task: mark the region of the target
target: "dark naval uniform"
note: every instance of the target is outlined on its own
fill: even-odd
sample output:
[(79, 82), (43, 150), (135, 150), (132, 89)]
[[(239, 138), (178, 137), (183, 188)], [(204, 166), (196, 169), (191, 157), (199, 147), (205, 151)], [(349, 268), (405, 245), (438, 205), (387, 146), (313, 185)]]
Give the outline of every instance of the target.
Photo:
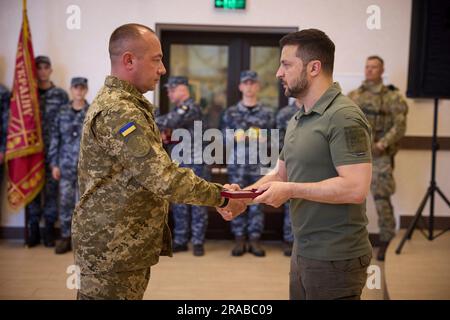
[[(207, 179), (209, 178), (205, 165), (198, 161), (194, 161), (196, 154), (201, 156), (203, 149), (203, 143), (202, 139), (195, 139), (194, 132), (194, 121), (202, 121), (201, 107), (197, 105), (191, 97), (181, 104), (174, 107), (169, 113), (162, 115), (156, 117), (156, 122), (160, 130), (170, 129), (174, 130), (179, 129), (185, 129), (189, 131), (191, 138), (186, 149), (191, 152), (188, 163), (181, 161), (179, 166), (192, 169), (197, 176)], [(185, 204), (173, 204), (172, 209), (174, 221), (174, 242), (175, 246), (185, 247), (189, 240), (189, 219), (191, 223), (192, 236), (191, 241), (193, 245), (203, 245), (207, 226), (208, 213), (206, 207), (198, 206), (193, 206)], [(173, 154), (172, 159), (176, 159)], [(190, 219), (190, 214), (192, 214), (192, 218)]]
[(71, 228), (72, 214), (75, 207), (77, 191), (77, 167), (83, 122), (89, 105), (86, 101), (82, 110), (75, 110), (71, 102), (62, 107), (55, 119), (54, 124), (54, 128), (51, 134), (51, 140), (49, 152), (50, 163), (51, 167), (58, 167), (61, 172), (61, 177), (59, 183), (59, 216), (61, 227), (61, 236), (68, 239), (71, 235)]

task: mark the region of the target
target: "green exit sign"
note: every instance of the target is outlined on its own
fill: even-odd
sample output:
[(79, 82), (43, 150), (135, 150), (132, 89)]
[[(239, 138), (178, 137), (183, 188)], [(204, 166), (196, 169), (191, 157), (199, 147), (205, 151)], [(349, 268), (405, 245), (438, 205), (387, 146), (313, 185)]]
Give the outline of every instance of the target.
[(245, 9), (246, 7), (246, 0), (214, 0), (215, 4), (215, 8), (230, 9)]

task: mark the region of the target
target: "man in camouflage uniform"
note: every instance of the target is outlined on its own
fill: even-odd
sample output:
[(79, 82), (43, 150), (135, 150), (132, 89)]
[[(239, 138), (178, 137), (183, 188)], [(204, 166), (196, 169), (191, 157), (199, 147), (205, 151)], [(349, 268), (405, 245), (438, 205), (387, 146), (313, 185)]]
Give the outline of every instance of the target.
[[(279, 149), (281, 153), (284, 143), (284, 139), (286, 132), (288, 122), (299, 109), (294, 101), (286, 106), (282, 108), (277, 112), (276, 117), (276, 126), (279, 131)], [(289, 201), (284, 204), (283, 234), (283, 238), (284, 242), (283, 247), (283, 252), (285, 256), (291, 256), (292, 252), (292, 247), (294, 239), (292, 232), (290, 214), (289, 208), (290, 204)]]
[(406, 130), (406, 118), (408, 107), (405, 100), (397, 88), (392, 85), (385, 86), (382, 81), (382, 75), (384, 71), (384, 62), (379, 56), (369, 56), (366, 62), (365, 73), (366, 79), (359, 88), (349, 93), (349, 97), (357, 103), (360, 107), (366, 116), (372, 128), (372, 135), (373, 171), (371, 187), (371, 191), (373, 195), (378, 216), (378, 223), (380, 230), (380, 246), (377, 257), (378, 260), (383, 261), (388, 244), (395, 234), (395, 222), (392, 204), (390, 198), (395, 191), (395, 183), (393, 175), (394, 163), (394, 157), (398, 150), (399, 142), (404, 135)]
[(161, 44), (153, 31), (148, 27), (137, 24), (126, 24), (118, 28), (112, 33), (109, 43), (109, 50), (111, 61), (111, 76), (106, 77), (105, 83), (88, 109), (83, 127), (78, 168), (78, 179), (80, 191), (80, 199), (75, 209), (72, 222), (72, 240), (75, 256), (75, 262), (80, 271), (78, 299), (142, 299), (150, 277), (150, 267), (158, 262), (160, 255), (172, 255), (170, 230), (167, 223), (169, 202), (221, 207), (221, 215), (228, 220), (245, 209), (245, 203), (221, 198), (222, 185), (207, 182), (198, 177), (189, 168), (181, 168), (171, 160), (162, 146), (160, 134), (154, 119), (154, 107), (142, 94), (154, 89), (160, 78), (166, 71), (162, 62)]
[(34, 247), (40, 243), (40, 238), (39, 223), (43, 212), (45, 222), (44, 241), (46, 247), (55, 247), (55, 237), (54, 224), (57, 219), (57, 201), (58, 183), (52, 177), (48, 152), (50, 145), (50, 135), (54, 120), (61, 107), (69, 102), (67, 93), (62, 89), (56, 86), (51, 82), (50, 77), (52, 70), (50, 59), (46, 56), (39, 56), (35, 59), (37, 70), (39, 98), (42, 130), (45, 152), (46, 172), (46, 181), (42, 191), (34, 199), (27, 207), (29, 231), (28, 240), (28, 247)]
[[(257, 97), (259, 90), (259, 82), (257, 73), (251, 70), (241, 71), (239, 89), (242, 93), (242, 100), (236, 105), (226, 109), (222, 117), (221, 128), (226, 137), (226, 129), (234, 129), (235, 159), (227, 159), (227, 166), (228, 176), (230, 182), (242, 186), (250, 185), (257, 181), (261, 176), (261, 171), (262, 167), (259, 160), (254, 164), (249, 164), (249, 143), (261, 137), (261, 129), (273, 129), (275, 124), (274, 114), (270, 108), (262, 105), (258, 102)], [(265, 256), (265, 251), (261, 246), (259, 241), (264, 227), (264, 216), (259, 205), (251, 205), (248, 210), (248, 214), (239, 216), (231, 222), (231, 228), (236, 240), (235, 246), (230, 253), (234, 256), (242, 256), (247, 250), (256, 256), (261, 257)], [(245, 164), (239, 164), (237, 161), (240, 157), (245, 159)], [(238, 148), (238, 144), (245, 142), (245, 148)], [(248, 234), (249, 244), (247, 249), (246, 240)], [(226, 146), (231, 145), (232, 141), (227, 141)], [(238, 154), (242, 152), (246, 154)]]
[(10, 94), (9, 90), (4, 86), (0, 84), (0, 188), (3, 181), (3, 177), (5, 168), (4, 163), (5, 159), (6, 147), (6, 142), (7, 132), (8, 120), (9, 110)]
[[(203, 139), (195, 139), (194, 132), (194, 121), (202, 121), (202, 113), (199, 105), (195, 104), (194, 100), (190, 96), (188, 78), (180, 76), (169, 77), (168, 82), (165, 86), (167, 89), (169, 99), (175, 106), (170, 112), (156, 117), (156, 123), (161, 131), (179, 129), (185, 129), (189, 131), (191, 140), (180, 142), (189, 144), (183, 150), (189, 149), (191, 152), (188, 162), (180, 161), (180, 167), (184, 167), (192, 169), (197, 176), (208, 179), (205, 166), (201, 163), (202, 161)], [(174, 222), (174, 231), (173, 252), (188, 251), (189, 223), (190, 213), (192, 214), (191, 221), (193, 252), (195, 256), (204, 256), (204, 242), (207, 225), (208, 212), (206, 207), (198, 206), (192, 206), (185, 204), (174, 204), (172, 207)], [(172, 154), (172, 160), (177, 160), (173, 158), (177, 155)], [(196, 157), (198, 161), (194, 162)]]
[(50, 165), (52, 169), (52, 175), (55, 180), (59, 182), (59, 217), (61, 228), (61, 239), (57, 244), (55, 250), (55, 254), (62, 254), (71, 250), (71, 226), (72, 216), (76, 201), (77, 195), (77, 166), (82, 128), (84, 119), (89, 105), (85, 98), (88, 88), (87, 86), (88, 82), (86, 78), (76, 77), (71, 79), (71, 95), (73, 100), (62, 107), (56, 116), (53, 129), (51, 133), (51, 140), (49, 152)]

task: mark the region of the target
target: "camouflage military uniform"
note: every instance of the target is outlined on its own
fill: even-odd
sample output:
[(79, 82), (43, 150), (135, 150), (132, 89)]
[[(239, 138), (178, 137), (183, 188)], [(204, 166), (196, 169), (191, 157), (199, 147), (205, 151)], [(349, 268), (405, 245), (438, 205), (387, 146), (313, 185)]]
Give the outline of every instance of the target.
[[(237, 105), (227, 108), (222, 117), (221, 128), (226, 138), (226, 129), (235, 129), (235, 159), (227, 159), (227, 167), (229, 182), (237, 184), (241, 186), (247, 186), (253, 184), (261, 178), (261, 172), (262, 166), (258, 158), (257, 164), (249, 164), (249, 150), (247, 142), (244, 150), (237, 149), (237, 143), (243, 139), (249, 140), (258, 137), (261, 132), (260, 129), (265, 129), (269, 130), (274, 128), (275, 123), (274, 114), (270, 108), (259, 104), (253, 107), (245, 107), (241, 101)], [(251, 239), (259, 239), (264, 228), (264, 216), (259, 205), (251, 205), (248, 209), (248, 214), (242, 214), (231, 221), (231, 229), (236, 238), (248, 234)], [(238, 159), (245, 156), (245, 164), (238, 164)], [(231, 141), (227, 141), (227, 146), (231, 145)], [(246, 154), (239, 154), (243, 151)], [(244, 138), (246, 134), (249, 138)]]
[[(380, 229), (380, 240), (384, 242), (390, 241), (395, 236), (395, 222), (392, 205), (390, 199), (391, 195), (395, 192), (395, 182), (393, 177), (394, 157), (398, 149), (399, 140), (404, 136), (406, 129), (406, 117), (408, 109), (406, 102), (398, 90), (392, 85), (386, 86), (381, 83), (376, 85), (366, 82), (364, 82), (359, 88), (349, 93), (349, 97), (358, 104), (366, 116), (372, 128), (373, 162), (373, 172), (371, 188), (379, 218), (378, 224)], [(381, 152), (374, 148), (376, 142), (380, 142), (385, 146), (385, 150)]]
[[(9, 109), (10, 93), (7, 88), (0, 84), (0, 153), (3, 153), (5, 157), (6, 147), (6, 143), (7, 131), (8, 121)], [(0, 164), (0, 186), (2, 185), (4, 170), (4, 162)]]
[(72, 214), (75, 206), (77, 189), (77, 166), (83, 122), (88, 108), (88, 103), (86, 102), (82, 110), (75, 110), (72, 106), (72, 101), (62, 107), (56, 116), (53, 129), (51, 133), (51, 139), (49, 152), (50, 166), (59, 168), (61, 172), (61, 177), (59, 183), (59, 217), (61, 225), (61, 236), (64, 238), (69, 238), (71, 234), (71, 226)]
[(45, 222), (52, 225), (57, 221), (57, 204), (58, 182), (54, 180), (51, 173), (50, 162), (48, 151), (50, 147), (50, 135), (55, 117), (63, 105), (67, 104), (69, 100), (67, 94), (63, 89), (56, 87), (52, 84), (50, 88), (45, 90), (39, 89), (39, 98), (42, 126), (42, 131), (45, 150), (46, 174), (46, 182), (43, 189), (27, 207), (29, 216), (28, 217), (28, 221), (30, 225), (39, 223), (40, 218), (43, 210)]
[(80, 268), (80, 298), (138, 299), (142, 297), (150, 275), (149, 268), (158, 262), (159, 255), (172, 255), (170, 230), (167, 223), (169, 201), (196, 205), (219, 206), (223, 201), (220, 195), (222, 185), (210, 183), (196, 176), (190, 169), (180, 168), (170, 160), (162, 145), (159, 131), (154, 120), (153, 107), (134, 86), (113, 76), (107, 76), (104, 85), (89, 108), (85, 119), (81, 141), (78, 168), (78, 179), (81, 197), (75, 209), (72, 222), (72, 237), (76, 263)]
[[(192, 169), (197, 176), (207, 179), (209, 177), (206, 170), (207, 168), (202, 164), (194, 164), (194, 158), (195, 152), (201, 156), (203, 149), (203, 138), (195, 139), (194, 132), (194, 121), (202, 121), (202, 115), (200, 106), (196, 105), (193, 99), (189, 98), (167, 114), (157, 116), (155, 120), (160, 130), (171, 129), (185, 129), (189, 131), (191, 138), (191, 150), (190, 163), (181, 162), (179, 167), (184, 167)], [(189, 240), (189, 221), (190, 211), (192, 214), (191, 222), (192, 238), (191, 240), (193, 245), (203, 244), (207, 226), (208, 213), (206, 207), (198, 206), (192, 206), (185, 204), (172, 204), (172, 210), (174, 221), (174, 241), (176, 244), (183, 245), (187, 244)]]
[[(282, 150), (284, 143), (284, 138), (286, 133), (287, 125), (289, 121), (295, 113), (299, 110), (295, 103), (292, 103), (279, 110), (276, 116), (276, 126), (279, 131), (279, 136), (280, 140), (279, 144), (280, 148), (280, 152)], [(283, 240), (287, 242), (293, 242), (294, 238), (292, 232), (290, 216), (289, 207), (290, 202), (288, 200), (284, 205), (283, 235)]]

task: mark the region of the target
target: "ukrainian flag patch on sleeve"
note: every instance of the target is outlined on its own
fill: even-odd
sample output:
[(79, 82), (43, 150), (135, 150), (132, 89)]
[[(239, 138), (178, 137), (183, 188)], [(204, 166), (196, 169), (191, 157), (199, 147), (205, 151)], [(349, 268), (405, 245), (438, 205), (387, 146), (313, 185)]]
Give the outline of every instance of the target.
[(134, 122), (129, 122), (121, 128), (120, 129), (119, 131), (121, 135), (125, 137), (131, 133), (136, 130), (136, 127)]

